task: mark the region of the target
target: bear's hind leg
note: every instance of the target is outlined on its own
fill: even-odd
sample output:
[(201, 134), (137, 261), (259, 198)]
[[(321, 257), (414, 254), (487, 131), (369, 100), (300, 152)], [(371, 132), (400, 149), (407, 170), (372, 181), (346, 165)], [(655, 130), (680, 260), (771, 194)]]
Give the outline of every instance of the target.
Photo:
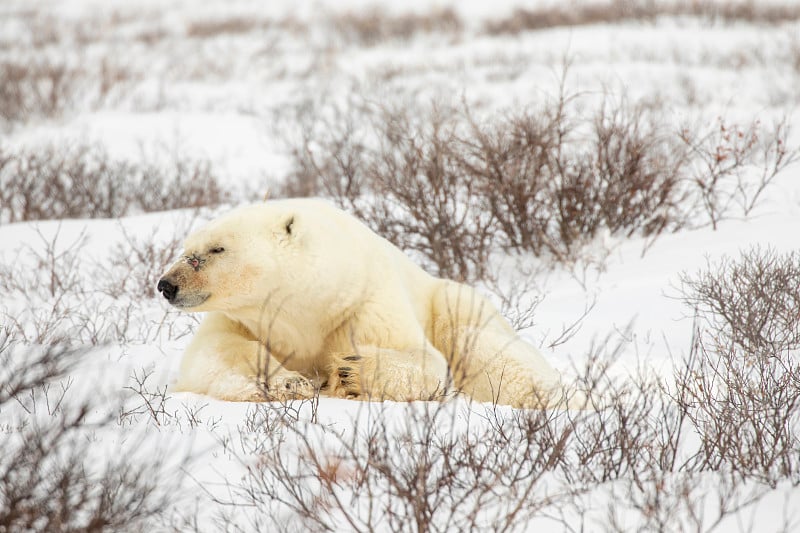
[(331, 354), (330, 373), (328, 383), (330, 393), (335, 396), (368, 400), (386, 400), (405, 401), (438, 399), (444, 396), (449, 388), (449, 376), (446, 362), (442, 354), (432, 348), (406, 351), (368, 346), (361, 346), (352, 352)]
[(447, 281), (442, 283), (434, 296), (432, 310), (432, 326), (430, 336), (434, 345), (447, 358), (455, 386), (461, 391), (471, 396), (474, 400), (518, 407), (538, 408), (561, 405), (560, 377), (535, 347), (522, 340), (492, 304), (471, 287), (453, 282)]

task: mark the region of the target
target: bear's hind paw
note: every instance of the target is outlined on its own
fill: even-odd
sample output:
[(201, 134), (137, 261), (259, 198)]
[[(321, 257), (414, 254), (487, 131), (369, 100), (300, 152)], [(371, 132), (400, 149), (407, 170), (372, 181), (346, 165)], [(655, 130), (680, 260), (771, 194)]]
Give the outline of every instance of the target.
[(343, 357), (336, 357), (330, 373), (328, 384), (331, 395), (342, 398), (355, 399), (361, 397), (363, 393), (361, 385), (360, 364), (361, 356), (357, 355), (348, 355)]

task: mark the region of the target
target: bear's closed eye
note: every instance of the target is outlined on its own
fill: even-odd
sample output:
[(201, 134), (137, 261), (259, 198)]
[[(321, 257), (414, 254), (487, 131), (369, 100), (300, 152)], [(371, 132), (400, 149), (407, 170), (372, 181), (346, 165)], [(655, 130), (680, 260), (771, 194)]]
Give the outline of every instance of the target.
[(211, 249), (210, 248), (210, 253), (214, 254), (218, 254), (224, 252), (225, 250), (225, 248), (221, 247), (216, 247)]

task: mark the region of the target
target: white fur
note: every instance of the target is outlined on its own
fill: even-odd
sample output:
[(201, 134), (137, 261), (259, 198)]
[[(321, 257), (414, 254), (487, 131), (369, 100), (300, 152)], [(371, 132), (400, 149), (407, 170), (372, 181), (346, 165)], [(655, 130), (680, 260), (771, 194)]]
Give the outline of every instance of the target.
[[(478, 400), (531, 408), (551, 404), (559, 377), (537, 350), (520, 339), (495, 308), (471, 287), (428, 275), (395, 247), (348, 214), (321, 200), (300, 199), (273, 201), (236, 209), (187, 238), (184, 259), (176, 263), (163, 277), (179, 288), (174, 304), (190, 311), (208, 312), (183, 357), (176, 389), (201, 393), (223, 399), (240, 401), (313, 395), (313, 388), (327, 383), (327, 391), (335, 396), (403, 400), (435, 398), (456, 389)], [(192, 258), (202, 262), (197, 266), (190, 264)], [(211, 253), (213, 248), (224, 248), (223, 252)]]

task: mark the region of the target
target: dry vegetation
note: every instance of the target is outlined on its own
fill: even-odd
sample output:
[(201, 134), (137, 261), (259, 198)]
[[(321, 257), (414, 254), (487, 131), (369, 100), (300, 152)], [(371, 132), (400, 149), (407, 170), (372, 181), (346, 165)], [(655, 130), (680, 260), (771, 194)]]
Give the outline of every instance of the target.
[(0, 526), (2, 532), (28, 531), (33, 532), (75, 531), (98, 532), (138, 531), (151, 528), (158, 523), (176, 498), (175, 490), (180, 482), (175, 469), (164, 469), (159, 453), (144, 460), (135, 453), (136, 443), (126, 443), (109, 459), (92, 446), (92, 435), (113, 428), (113, 419), (89, 420), (96, 406), (88, 403), (77, 405), (66, 400), (71, 384), (66, 379), (66, 371), (79, 360), (83, 353), (58, 344), (41, 347), (26, 346), (6, 328), (0, 335), (0, 409), (7, 413), (19, 413), (16, 426), (4, 426), (0, 432)]
[(408, 41), (419, 35), (443, 35), (447, 36), (458, 35), (463, 31), (463, 23), (457, 13), (450, 9), (435, 9), (423, 14), (387, 15), (384, 11), (376, 9), (334, 15), (330, 19), (333, 31), (346, 42), (362, 46), (372, 46), (389, 41)]
[(214, 38), (223, 35), (238, 35), (256, 32), (281, 31), (294, 36), (309, 35), (311, 24), (321, 24), (331, 36), (331, 40), (353, 46), (373, 46), (392, 41), (408, 41), (419, 35), (457, 35), (463, 31), (463, 23), (457, 13), (451, 9), (435, 9), (422, 14), (390, 14), (380, 9), (373, 8), (356, 11), (334, 12), (326, 14), (313, 22), (301, 21), (289, 16), (274, 19), (264, 18), (258, 15), (248, 16), (232, 16), (225, 18), (216, 17), (207, 19), (194, 20), (187, 25), (185, 36), (196, 39)]
[(61, 225), (48, 235), (37, 229), (35, 239), (15, 251), (15, 260), (0, 264), (0, 288), (10, 307), (0, 310), (0, 322), (21, 342), (32, 345), (57, 345), (67, 342), (71, 345), (137, 344), (179, 338), (190, 333), (196, 324), (196, 317), (166, 308), (155, 314), (143, 316), (142, 302), (155, 297), (155, 285), (158, 277), (174, 259), (181, 242), (194, 223), (193, 218), (173, 220), (173, 233), (164, 240), (139, 237), (121, 226), (122, 239), (108, 244), (107, 252), (98, 257), (88, 252), (90, 238), (84, 231), (72, 239), (63, 236)]
[(728, 216), (748, 215), (778, 173), (797, 160), (798, 150), (786, 147), (787, 127), (785, 121), (765, 128), (756, 120), (746, 126), (728, 125), (722, 119), (709, 129), (671, 128), (658, 110), (608, 99), (589, 115), (574, 112), (575, 97), (563, 93), (540, 110), (511, 113), (500, 119), (478, 121), (466, 104), (459, 108), (433, 105), (419, 109), (362, 103), (348, 107), (310, 111), (299, 141), (292, 146), (295, 164), (281, 192), (288, 196), (321, 195), (332, 198), (401, 248), (418, 253), (433, 273), (454, 279), (471, 280), (487, 278), (491, 253), (497, 250), (529, 252), (561, 262), (575, 261), (587, 244), (600, 235), (656, 237), (663, 232), (710, 224), (714, 225)]
[(73, 105), (78, 85), (79, 72), (67, 65), (44, 59), (22, 62), (0, 61), (0, 118), (6, 121), (29, 119), (33, 117), (51, 117), (60, 115), (63, 111)]
[(800, 358), (800, 314), (800, 254), (783, 254), (767, 249), (753, 248), (736, 260), (726, 259), (693, 276), (683, 275), (684, 301), (695, 309), (698, 319), (698, 333), (684, 372), (685, 381), (678, 383), (675, 397), (693, 424), (706, 429), (701, 435), (701, 449), (692, 460), (696, 468), (712, 471), (726, 466), (738, 475), (752, 477), (772, 487), (784, 481), (800, 485)]
[(229, 187), (223, 187), (208, 161), (184, 159), (176, 156), (169, 165), (157, 162), (114, 160), (99, 146), (80, 145), (72, 148), (51, 146), (13, 150), (0, 147), (0, 224), (37, 220), (80, 218), (111, 218), (146, 212), (219, 205), (231, 200), (232, 194)]
[(24, 60), (0, 55), (0, 126), (4, 129), (9, 129), (27, 122), (63, 118), (78, 109), (96, 109), (132, 90), (138, 75), (129, 69), (123, 60), (110, 54), (99, 61), (85, 57), (79, 60), (53, 57), (46, 50), (39, 53), (26, 51)]
[(514, 34), (524, 31), (532, 31), (561, 26), (573, 26), (627, 22), (653, 22), (660, 17), (693, 17), (709, 25), (720, 23), (730, 24), (740, 22), (773, 25), (785, 24), (800, 19), (800, 7), (795, 5), (753, 1), (723, 2), (709, 0), (691, 1), (654, 1), (609, 0), (604, 2), (591, 2), (571, 4), (567, 7), (557, 5), (526, 9), (516, 9), (511, 16), (486, 24), (485, 31), (490, 34)]
[(204, 20), (196, 20), (189, 23), (186, 29), (186, 35), (191, 38), (204, 39), (211, 38), (226, 34), (248, 33), (268, 26), (267, 22), (253, 17), (232, 17), (230, 18), (215, 18)]
[[(794, 5), (756, 2), (611, 0), (607, 2), (519, 9), (506, 17), (494, 19), (479, 26), (471, 26), (456, 9), (442, 8), (421, 12), (372, 9), (356, 10), (331, 9), (303, 19), (284, 15), (271, 17), (260, 12), (231, 14), (210, 13), (194, 15), (181, 27), (159, 19), (159, 12), (141, 13), (127, 9), (105, 11), (74, 19), (25, 9), (16, 14), (16, 30), (0, 41), (0, 126), (8, 130), (30, 121), (49, 120), (124, 103), (138, 109), (160, 108), (168, 97), (170, 104), (182, 102), (180, 94), (153, 94), (152, 83), (167, 79), (172, 81), (201, 80), (220, 84), (236, 78), (251, 81), (254, 64), (269, 81), (293, 75), (308, 80), (335, 67), (342, 50), (408, 43), (417, 37), (440, 39), (456, 44), (467, 38), (521, 33), (561, 26), (639, 22), (653, 22), (660, 18), (690, 17), (704, 25), (740, 23), (781, 26), (800, 20), (800, 8)], [(717, 51), (721, 62), (741, 64), (752, 62), (768, 65), (773, 58), (752, 50)], [(284, 63), (283, 47), (298, 41), (311, 55), (303, 60)], [(783, 51), (779, 60), (796, 67), (797, 49)], [(264, 45), (243, 51), (235, 46), (246, 37)], [(169, 50), (178, 50), (179, 60), (162, 61)], [(222, 50), (237, 54), (236, 60), (219, 58)], [(76, 54), (53, 54), (54, 49), (74, 49)], [(121, 50), (136, 50), (132, 57)]]

